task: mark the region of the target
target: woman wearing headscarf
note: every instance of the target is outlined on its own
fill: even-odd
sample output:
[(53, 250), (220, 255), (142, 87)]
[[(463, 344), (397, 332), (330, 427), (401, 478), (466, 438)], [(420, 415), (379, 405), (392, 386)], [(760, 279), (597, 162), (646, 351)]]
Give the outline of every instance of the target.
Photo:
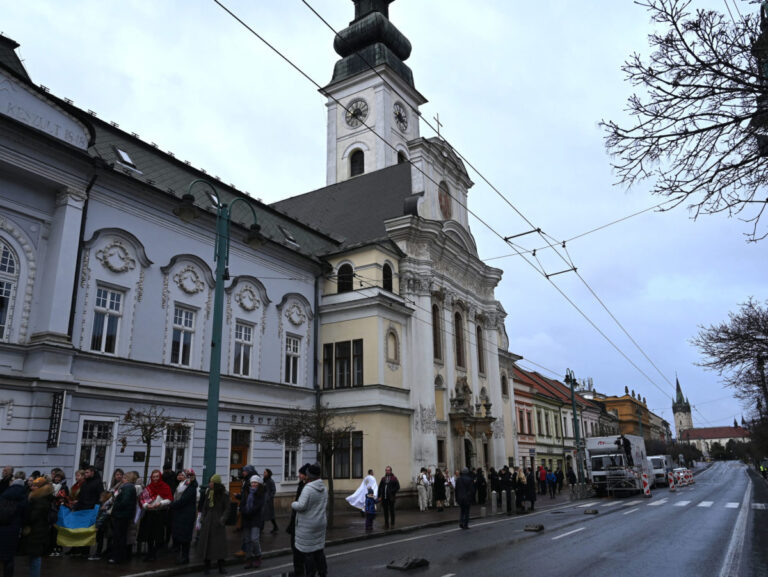
[(53, 485), (44, 477), (38, 477), (32, 481), (32, 487), (28, 498), (29, 502), (24, 525), (22, 548), (29, 557), (29, 571), (30, 577), (39, 577), (40, 575), (42, 557), (48, 554), (50, 542), (50, 521), (49, 516), (54, 498)]
[(204, 574), (209, 574), (212, 560), (216, 558), (218, 565), (219, 574), (225, 574), (224, 561), (227, 556), (227, 547), (225, 525), (226, 518), (229, 507), (229, 496), (224, 486), (220, 475), (214, 474), (211, 478), (206, 492), (202, 502), (201, 513), (201, 527), (198, 541), (199, 551), (204, 560)]
[(178, 484), (174, 495), (174, 499), (170, 506), (172, 514), (171, 531), (174, 547), (178, 549), (177, 564), (184, 564), (189, 563), (189, 554), (196, 518), (198, 486), (195, 472), (192, 468), (178, 473), (177, 478)]
[(144, 515), (141, 521), (139, 531), (139, 541), (146, 541), (148, 549), (143, 561), (151, 561), (156, 559), (157, 551), (165, 541), (164, 534), (169, 507), (173, 499), (170, 487), (162, 479), (161, 472), (156, 469), (150, 474), (150, 482), (144, 490), (140, 499), (141, 505), (144, 511)]

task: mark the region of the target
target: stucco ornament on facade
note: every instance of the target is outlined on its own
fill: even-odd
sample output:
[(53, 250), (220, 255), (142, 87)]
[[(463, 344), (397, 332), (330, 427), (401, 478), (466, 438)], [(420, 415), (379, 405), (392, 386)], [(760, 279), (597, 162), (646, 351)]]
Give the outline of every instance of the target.
[(235, 300), (244, 311), (252, 312), (261, 306), (261, 302), (253, 288), (249, 286), (244, 286), (235, 296)]
[(414, 423), (416, 430), (422, 433), (429, 433), (436, 434), (437, 432), (436, 408), (433, 406), (426, 407), (420, 403), (418, 409), (415, 413), (414, 418)]
[(284, 314), (291, 324), (297, 327), (301, 326), (306, 320), (306, 316), (301, 308), (298, 304), (294, 302), (286, 309)]
[(189, 295), (194, 295), (202, 291), (205, 285), (204, 281), (201, 279), (200, 275), (195, 267), (191, 265), (187, 265), (173, 276), (173, 280), (182, 291)]
[(114, 273), (121, 273), (132, 270), (136, 267), (136, 263), (135, 259), (131, 257), (130, 252), (119, 240), (115, 239), (104, 247), (96, 252), (96, 257), (103, 266)]

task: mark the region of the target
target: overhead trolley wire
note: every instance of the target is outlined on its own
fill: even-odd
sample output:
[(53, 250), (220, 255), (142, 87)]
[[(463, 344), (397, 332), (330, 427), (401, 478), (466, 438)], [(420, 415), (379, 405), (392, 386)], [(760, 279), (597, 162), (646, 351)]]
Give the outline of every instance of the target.
[[(582, 317), (623, 357), (654, 386), (670, 398), (673, 398), (664, 391), (603, 332), (549, 277), (540, 262), (538, 267), (525, 256), (522, 248), (512, 243), (466, 205), (458, 198), (449, 191), (449, 195), (463, 208), (481, 224), (516, 251), (517, 255), (521, 257), (528, 265), (541, 274)], [(332, 100), (344, 110), (349, 110), (338, 99), (324, 91), (320, 85), (300, 68), (228, 8), (219, 0), (212, 0), (220, 7), (245, 28), (285, 61), (311, 83), (323, 94)], [(446, 140), (440, 136), (446, 143), (493, 190), (532, 228), (536, 228), (478, 169)], [(364, 121), (360, 123), (395, 152), (396, 148)], [(440, 185), (433, 178), (409, 159), (405, 159), (409, 164), (435, 185)], [(547, 244), (547, 248), (552, 248), (564, 261), (570, 262), (559, 253), (556, 247), (559, 243), (550, 242), (547, 236), (539, 232)], [(306, 0), (302, 0), (304, 4), (338, 36), (338, 34)], [(421, 121), (434, 130), (430, 123), (418, 115)], [(361, 58), (368, 66), (378, 74), (368, 62)], [(399, 94), (393, 86), (394, 91)]]

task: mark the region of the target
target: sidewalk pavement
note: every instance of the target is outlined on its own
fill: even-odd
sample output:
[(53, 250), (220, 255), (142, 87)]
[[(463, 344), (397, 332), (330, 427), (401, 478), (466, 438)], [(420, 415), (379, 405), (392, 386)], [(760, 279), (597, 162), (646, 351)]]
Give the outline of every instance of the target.
[[(41, 577), (81, 577), (84, 571), (100, 577), (119, 577), (144, 574), (154, 577), (168, 577), (202, 571), (203, 565), (193, 545), (190, 564), (176, 565), (174, 551), (166, 550), (159, 553), (156, 561), (143, 562), (140, 555), (134, 555), (130, 561), (122, 565), (108, 564), (106, 557), (98, 561), (91, 561), (81, 558), (67, 556), (43, 558)], [(442, 513), (432, 509), (422, 512), (417, 509), (396, 509), (395, 528), (384, 530), (382, 513), (377, 514), (373, 531), (365, 532), (364, 518), (359, 511), (344, 504), (336, 508), (333, 527), (328, 527), (326, 535), (326, 548), (345, 543), (376, 538), (387, 535), (411, 532), (423, 528), (454, 524), (458, 526), (459, 507), (447, 507)], [(285, 531), (289, 517), (285, 515), (276, 518), (279, 529), (278, 533), (270, 534), (271, 524), (267, 522), (260, 541), (264, 559), (290, 554), (290, 537)], [(227, 527), (229, 557), (226, 565), (242, 566), (244, 561), (235, 557), (234, 553), (241, 549), (241, 534), (232, 527)], [(570, 499), (567, 486), (553, 499), (548, 496), (539, 495), (536, 504), (536, 511), (545, 510), (568, 503)], [(27, 557), (17, 557), (15, 574), (23, 575), (28, 571)], [(472, 521), (481, 518), (481, 506), (473, 505), (470, 512)], [(487, 503), (486, 516), (491, 517), (491, 506)]]

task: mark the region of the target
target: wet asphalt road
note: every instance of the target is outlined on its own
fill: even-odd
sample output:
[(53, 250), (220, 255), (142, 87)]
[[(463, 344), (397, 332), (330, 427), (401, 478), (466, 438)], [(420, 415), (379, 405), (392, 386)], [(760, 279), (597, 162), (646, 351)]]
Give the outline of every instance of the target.
[[(554, 509), (526, 515), (476, 520), (467, 531), (450, 526), (328, 548), (329, 575), (333, 577), (352, 576), (416, 575), (422, 577), (537, 575), (543, 577), (554, 575), (601, 577), (653, 577), (702, 575), (725, 577), (756, 577), (768, 574), (766, 559), (768, 485), (753, 472), (749, 475), (745, 466), (735, 462), (718, 462), (698, 476), (694, 485), (669, 492), (667, 488), (654, 490), (651, 499), (638, 496), (599, 499), (562, 505)], [(230, 570), (230, 576), (261, 576), (288, 575), (290, 560), (284, 557), (266, 560), (259, 571)], [(402, 572), (385, 568), (390, 561), (408, 556), (426, 558), (430, 563), (428, 567)], [(542, 524), (545, 530), (538, 532), (525, 531), (525, 525)], [(589, 509), (597, 509), (597, 515), (584, 514)], [(546, 498), (540, 498), (539, 505), (546, 505)]]

